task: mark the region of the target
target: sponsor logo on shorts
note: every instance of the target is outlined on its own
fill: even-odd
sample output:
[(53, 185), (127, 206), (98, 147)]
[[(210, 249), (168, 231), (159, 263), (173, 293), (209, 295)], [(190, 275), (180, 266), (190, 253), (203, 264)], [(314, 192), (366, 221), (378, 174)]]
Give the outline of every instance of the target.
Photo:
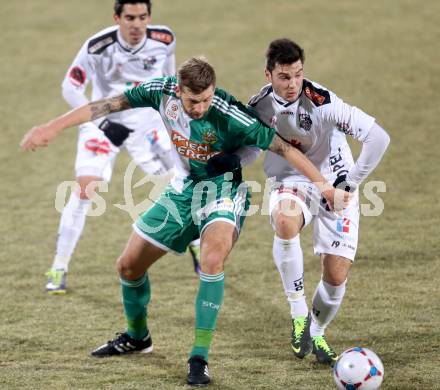
[(208, 144), (195, 142), (189, 140), (178, 132), (173, 129), (171, 136), (171, 140), (177, 151), (181, 155), (189, 159), (198, 161), (207, 162), (209, 158), (218, 153), (218, 152), (211, 150), (211, 146)]
[(99, 154), (107, 154), (109, 153), (111, 149), (109, 141), (104, 140), (100, 140), (96, 138), (94, 138), (86, 141), (85, 146), (86, 150), (88, 150), (94, 153)]
[(147, 133), (147, 138), (151, 145), (152, 145), (156, 144), (159, 140), (159, 137), (157, 129), (153, 129), (151, 132)]
[(283, 194), (285, 193), (290, 194), (296, 196), (302, 200), (305, 201), (305, 196), (300, 192), (298, 192), (298, 188), (294, 187), (286, 187), (283, 185), (281, 185), (278, 189), (278, 194)]
[(356, 249), (355, 247), (349, 244), (343, 243), (342, 242), (342, 247), (344, 247), (352, 251), (355, 251)]
[(350, 231), (350, 221), (348, 218), (342, 217), (344, 218), (338, 218), (336, 222), (336, 226), (337, 232), (344, 233), (349, 233)]
[(207, 218), (213, 213), (218, 213), (222, 214), (229, 213), (234, 213), (234, 208), (235, 206), (233, 201), (229, 198), (221, 198), (223, 199), (218, 199), (210, 203), (198, 211), (198, 217), (202, 220)]
[(285, 194), (285, 193), (293, 195), (297, 197), (304, 202), (309, 209), (310, 209), (312, 201), (312, 189), (308, 188), (300, 188), (293, 186), (287, 186), (281, 185), (277, 190), (278, 194)]

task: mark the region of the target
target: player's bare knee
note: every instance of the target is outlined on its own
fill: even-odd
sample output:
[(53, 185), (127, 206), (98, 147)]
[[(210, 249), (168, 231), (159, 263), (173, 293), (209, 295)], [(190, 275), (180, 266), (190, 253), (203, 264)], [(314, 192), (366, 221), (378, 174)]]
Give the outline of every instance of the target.
[(323, 280), (327, 283), (331, 285), (336, 287), (341, 285), (344, 284), (347, 278), (346, 279), (346, 274), (344, 275), (338, 275), (328, 274), (324, 276), (323, 275)]
[(326, 268), (324, 271), (323, 276), (323, 280), (327, 283), (333, 286), (339, 286), (343, 284), (344, 284), (347, 279), (348, 273), (348, 269), (342, 268), (333, 268), (335, 269), (330, 268)]
[(201, 263), (202, 272), (213, 275), (223, 272), (224, 266), (224, 262), (228, 252), (229, 252), (225, 246), (218, 245), (220, 246), (214, 246), (210, 249), (203, 253)]
[(291, 239), (298, 235), (299, 231), (298, 226), (296, 222), (293, 218), (282, 213), (278, 213), (275, 223), (275, 227), (277, 236), (282, 239)]
[(347, 279), (349, 270), (353, 262), (350, 259), (340, 256), (328, 254), (324, 254), (322, 259), (323, 269), (323, 280), (329, 284), (333, 286), (339, 286), (343, 284)]
[(77, 178), (78, 187), (77, 191), (79, 198), (83, 200), (87, 200), (93, 198), (94, 195), (97, 187), (97, 183), (101, 181), (101, 179), (97, 177), (87, 176), (82, 176)]
[(127, 256), (121, 255), (118, 259), (116, 263), (116, 265), (117, 271), (122, 278), (128, 280), (132, 280), (137, 279), (137, 275), (138, 276), (132, 266), (132, 262), (130, 260)]
[(123, 256), (121, 256), (117, 259), (116, 264), (116, 269), (118, 273), (122, 276), (126, 268), (124, 264), (124, 260)]
[(83, 190), (85, 191), (81, 190), (78, 195), (80, 196), (78, 197), (82, 200), (88, 200), (92, 197), (88, 197), (90, 196), (85, 192), (87, 191)]
[(77, 194), (81, 200), (87, 200), (91, 198), (90, 195), (90, 191), (87, 190), (87, 185), (88, 183), (82, 180), (79, 180), (78, 183)]

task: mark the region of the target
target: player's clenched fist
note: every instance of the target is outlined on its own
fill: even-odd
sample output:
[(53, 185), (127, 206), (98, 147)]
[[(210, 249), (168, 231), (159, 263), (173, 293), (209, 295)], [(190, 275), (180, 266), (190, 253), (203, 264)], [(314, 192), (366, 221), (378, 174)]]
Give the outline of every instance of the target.
[(341, 211), (346, 208), (347, 208), (350, 201), (353, 197), (353, 193), (345, 191), (345, 190), (338, 188), (336, 188), (335, 191), (333, 208), (335, 212)]
[(353, 194), (344, 190), (339, 188), (329, 187), (330, 188), (323, 189), (321, 193), (323, 197), (322, 203), (326, 205), (326, 209), (329, 211), (334, 211), (338, 213), (339, 212), (348, 207), (348, 205), (353, 196)]
[(53, 125), (49, 124), (43, 124), (45, 125), (36, 126), (26, 133), (21, 142), (20, 145), (23, 150), (34, 150), (39, 147), (44, 147), (48, 145), (59, 133), (59, 129)]

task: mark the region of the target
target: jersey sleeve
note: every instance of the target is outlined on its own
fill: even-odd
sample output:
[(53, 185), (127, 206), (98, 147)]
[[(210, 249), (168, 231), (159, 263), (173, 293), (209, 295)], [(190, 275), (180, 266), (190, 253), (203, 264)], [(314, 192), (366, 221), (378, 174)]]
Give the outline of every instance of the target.
[(371, 129), (363, 142), (361, 152), (356, 162), (350, 169), (347, 175), (347, 182), (359, 185), (362, 181), (366, 179), (379, 163), (390, 142), (390, 138), (386, 131), (376, 123), (374, 123)]
[(163, 72), (164, 76), (174, 76), (176, 73), (176, 63), (175, 54), (173, 53), (169, 55), (168, 55), (164, 64), (163, 68)]
[(250, 146), (257, 147), (264, 150), (267, 150), (272, 142), (276, 131), (272, 128), (268, 127), (253, 114), (242, 104), (236, 101), (235, 103), (231, 104), (228, 110), (228, 122), (229, 137), (237, 141), (239, 147), (244, 146)]
[(89, 102), (89, 100), (86, 95), (86, 88), (92, 77), (94, 70), (93, 62), (87, 50), (88, 42), (86, 42), (81, 48), (68, 70), (62, 83), (62, 89), (63, 97), (70, 106), (74, 108), (78, 107)]
[(151, 107), (158, 111), (159, 109), (163, 94), (165, 83), (166, 78), (158, 78), (152, 80), (148, 82), (143, 83), (138, 86), (124, 92), (124, 93), (128, 100), (131, 107), (134, 108), (147, 107)]
[(163, 75), (166, 76), (174, 76), (176, 73), (176, 58), (175, 54), (176, 46), (176, 42), (175, 38), (174, 38), (171, 44), (168, 45), (167, 50), (167, 55), (163, 68)]
[(322, 111), (323, 119), (326, 123), (328, 121), (336, 127), (340, 131), (351, 136), (362, 143), (375, 122), (375, 118), (367, 114), (358, 108), (347, 104), (333, 93), (330, 92), (330, 99), (331, 103), (322, 106)]

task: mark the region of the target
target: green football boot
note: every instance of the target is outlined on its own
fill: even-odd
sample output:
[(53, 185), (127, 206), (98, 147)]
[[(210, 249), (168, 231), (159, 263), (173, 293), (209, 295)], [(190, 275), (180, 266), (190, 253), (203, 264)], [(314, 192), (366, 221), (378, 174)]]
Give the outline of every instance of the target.
[(310, 314), (307, 317), (303, 316), (295, 317), (292, 322), (291, 346), (295, 356), (302, 359), (309, 354), (312, 350), (312, 341), (310, 337), (310, 327), (311, 319)]
[(67, 272), (61, 269), (51, 269), (45, 274), (48, 278), (46, 286), (46, 290), (48, 294), (55, 295), (64, 295), (66, 292), (66, 282)]
[(313, 354), (315, 354), (318, 363), (333, 366), (335, 363), (338, 357), (337, 353), (331, 348), (323, 336), (314, 336), (311, 337), (313, 345)]

